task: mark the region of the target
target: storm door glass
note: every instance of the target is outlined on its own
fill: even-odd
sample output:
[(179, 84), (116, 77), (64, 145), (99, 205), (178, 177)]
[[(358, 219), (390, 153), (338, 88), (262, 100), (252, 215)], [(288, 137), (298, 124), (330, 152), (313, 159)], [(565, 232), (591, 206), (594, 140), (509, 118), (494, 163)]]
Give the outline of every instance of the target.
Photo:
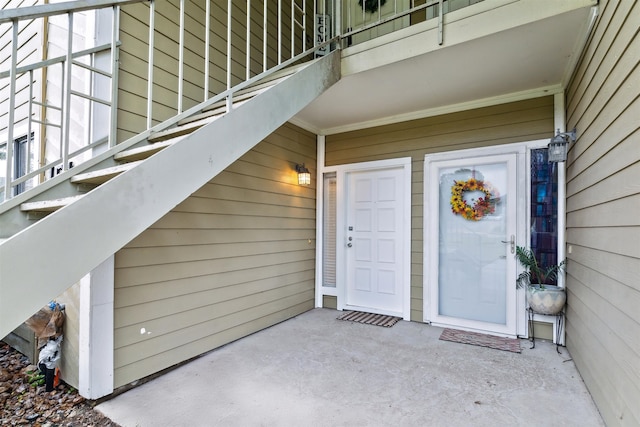
[(474, 165), (439, 168), (439, 200), (438, 315), (473, 321), (507, 325), (507, 287), (513, 284), (507, 284), (507, 256), (510, 251), (510, 234), (508, 227), (506, 204), (510, 197), (508, 181), (508, 166), (507, 161)]

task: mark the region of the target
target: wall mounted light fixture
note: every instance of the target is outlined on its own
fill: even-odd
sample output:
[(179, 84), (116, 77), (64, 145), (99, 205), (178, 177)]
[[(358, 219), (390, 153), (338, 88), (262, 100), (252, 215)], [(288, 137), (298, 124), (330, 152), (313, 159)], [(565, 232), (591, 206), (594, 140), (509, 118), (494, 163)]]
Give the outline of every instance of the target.
[(552, 137), (548, 145), (548, 161), (553, 163), (562, 162), (566, 161), (567, 157), (568, 146), (570, 142), (575, 142), (576, 138), (576, 128), (569, 132), (560, 132), (558, 128), (556, 135)]
[(296, 169), (298, 176), (298, 184), (307, 186), (311, 184), (311, 175), (309, 171), (305, 166), (304, 164), (300, 165), (301, 164), (296, 164)]

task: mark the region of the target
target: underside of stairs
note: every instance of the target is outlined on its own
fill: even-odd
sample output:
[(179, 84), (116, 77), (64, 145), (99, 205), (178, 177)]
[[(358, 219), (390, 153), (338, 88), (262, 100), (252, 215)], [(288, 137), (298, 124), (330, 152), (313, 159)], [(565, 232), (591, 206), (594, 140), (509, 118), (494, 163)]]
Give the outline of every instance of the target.
[(340, 51), (297, 67), (290, 71), (284, 70), (235, 94), (233, 108), (227, 112), (226, 102), (208, 103), (166, 129), (159, 125), (143, 134), (135, 144), (122, 143), (101, 156), (101, 160), (89, 166), (74, 168), (48, 183), (27, 200), (29, 192), (0, 205), (0, 337), (3, 337), (146, 229), (278, 128), (332, 85), (340, 78)]

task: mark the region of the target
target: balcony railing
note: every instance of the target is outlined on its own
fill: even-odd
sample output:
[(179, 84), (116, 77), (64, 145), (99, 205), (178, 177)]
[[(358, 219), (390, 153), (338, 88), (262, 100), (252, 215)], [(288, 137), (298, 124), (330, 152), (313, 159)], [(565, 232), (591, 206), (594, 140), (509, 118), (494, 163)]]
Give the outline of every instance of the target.
[(342, 29), (341, 33), (346, 45), (356, 44), (427, 20), (437, 18), (439, 31), (439, 44), (443, 44), (443, 18), (444, 14), (478, 3), (484, 0), (344, 0), (341, 9), (342, 23)]
[[(227, 107), (232, 109), (233, 93), (232, 87), (300, 60), (299, 55), (314, 57), (308, 50), (314, 46), (313, 20), (318, 11), (312, 0), (253, 0), (239, 1), (151, 0), (87, 0), (0, 10), (0, 33), (8, 36), (12, 44), (0, 49), (5, 70), (0, 70), (0, 89), (6, 93), (0, 130), (0, 199), (6, 200), (61, 173), (116, 144), (118, 134), (139, 133), (227, 91)], [(137, 20), (135, 27), (146, 27), (147, 39), (134, 41), (145, 44), (147, 68), (142, 77), (145, 81), (143, 120), (135, 120), (134, 129), (125, 124), (126, 132), (121, 131), (116, 119), (132, 109), (127, 105), (118, 105), (119, 94), (127, 92), (118, 84), (122, 71), (119, 56), (124, 52), (129, 54), (137, 48), (121, 44), (120, 17)], [(97, 25), (111, 27), (108, 42), (86, 48), (81, 25), (87, 21), (93, 21)], [(177, 52), (167, 52), (167, 33), (177, 33)], [(200, 52), (193, 46), (194, 20), (204, 28), (195, 39), (202, 39)], [(167, 73), (165, 56), (169, 53), (175, 57), (177, 70)], [(167, 8), (178, 7), (178, 18), (167, 23)], [(32, 52), (29, 42), (34, 34), (46, 34), (36, 42)], [(201, 96), (193, 96), (192, 86), (201, 86)], [(198, 70), (201, 81), (194, 81), (193, 68)], [(333, 35), (326, 33), (318, 41), (328, 41)], [(65, 51), (56, 57), (50, 54), (59, 49)], [(167, 74), (172, 74), (173, 81), (167, 83)], [(129, 35), (141, 31), (128, 28)], [(224, 70), (224, 77), (212, 72)], [(137, 107), (134, 116), (141, 116)]]

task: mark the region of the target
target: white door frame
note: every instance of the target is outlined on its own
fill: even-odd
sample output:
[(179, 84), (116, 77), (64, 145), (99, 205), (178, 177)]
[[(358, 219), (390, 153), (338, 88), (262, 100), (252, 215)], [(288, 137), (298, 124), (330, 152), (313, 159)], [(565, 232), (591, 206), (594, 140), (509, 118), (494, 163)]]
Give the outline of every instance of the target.
[[(411, 278), (411, 157), (400, 158), (341, 165), (322, 168), (318, 176), (318, 187), (323, 180), (322, 174), (335, 172), (337, 181), (336, 262), (336, 288), (327, 288), (322, 286), (321, 267), (322, 262), (321, 241), (323, 223), (321, 203), (317, 203), (317, 223), (318, 227), (317, 236), (317, 264), (321, 268), (317, 268), (316, 285), (316, 306), (322, 306), (322, 295), (335, 295), (337, 299), (337, 309), (342, 311), (345, 307), (347, 274), (346, 269), (346, 246), (347, 242), (346, 229), (346, 219), (348, 204), (346, 197), (347, 174), (354, 172), (402, 168), (403, 172), (403, 198), (405, 205), (403, 210), (402, 233), (402, 246), (403, 268), (402, 278), (403, 302), (402, 316), (404, 320), (410, 320)], [(323, 200), (323, 193), (319, 190), (318, 201)]]
[[(517, 294), (515, 285), (516, 269), (516, 261), (513, 254), (515, 249), (515, 236), (518, 231), (518, 222), (524, 223), (525, 210), (518, 210), (518, 201), (523, 193), (526, 194), (524, 179), (518, 179), (518, 153), (498, 153), (500, 154), (461, 156), (444, 159), (437, 155), (425, 156), (425, 212), (430, 212), (425, 217), (425, 236), (431, 236), (425, 243), (425, 267), (424, 274), (430, 297), (430, 320), (433, 325), (458, 328), (514, 337), (517, 335)], [(463, 167), (467, 168), (497, 163), (506, 164), (507, 180), (499, 192), (507, 195), (507, 208), (504, 213), (504, 221), (506, 221), (506, 234), (501, 237), (495, 236), (495, 239), (502, 239), (505, 243), (494, 242), (505, 255), (505, 268), (503, 277), (506, 294), (505, 306), (506, 314), (504, 325), (482, 321), (441, 315), (439, 311), (440, 294), (439, 247), (441, 240), (439, 233), (441, 205), (440, 183), (437, 174), (440, 167)], [(513, 238), (511, 254), (507, 242)]]
[[(431, 162), (459, 159), (467, 157), (475, 157), (492, 156), (504, 154), (517, 154), (516, 165), (517, 191), (516, 208), (517, 213), (516, 228), (516, 245), (523, 245), (528, 244), (528, 206), (529, 170), (527, 166), (529, 162), (529, 148), (542, 146), (542, 140), (534, 142), (513, 144), (462, 150), (425, 155), (424, 197), (423, 202), (424, 209), (423, 222), (423, 310), (424, 322), (431, 323), (437, 317), (433, 311), (432, 299), (436, 297), (431, 291), (431, 280), (429, 272), (433, 269), (430, 253), (431, 249), (429, 232), (431, 215), (427, 215), (427, 206), (429, 206), (428, 193), (429, 178), (427, 174)], [(526, 336), (526, 314), (523, 290), (517, 290), (516, 295), (516, 329), (516, 334)], [(516, 276), (514, 274), (513, 283), (514, 288)]]

